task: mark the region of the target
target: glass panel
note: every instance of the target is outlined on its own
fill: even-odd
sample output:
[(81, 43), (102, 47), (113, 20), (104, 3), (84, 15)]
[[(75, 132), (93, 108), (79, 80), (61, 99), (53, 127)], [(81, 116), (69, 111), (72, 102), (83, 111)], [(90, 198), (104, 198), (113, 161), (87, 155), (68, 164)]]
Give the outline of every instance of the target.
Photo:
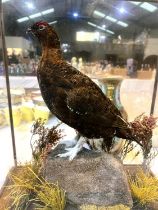
[[(84, 74), (91, 78), (114, 103), (122, 112), (124, 117), (128, 117), (128, 121), (133, 121), (135, 118), (143, 113), (149, 116), (151, 107), (152, 97), (158, 57), (158, 32), (157, 28), (158, 12), (158, 3), (149, 2), (121, 1), (94, 1), (92, 5), (92, 0), (82, 1), (71, 1), (61, 0), (51, 1), (47, 0), (43, 1), (39, 0), (27, 3), (16, 0), (9, 0), (3, 3), (4, 7), (6, 32), (6, 38), (9, 62), (9, 68), (13, 111), (18, 161), (23, 162), (31, 160), (30, 137), (30, 129), (34, 120), (40, 117), (47, 119), (47, 125), (51, 126), (59, 120), (50, 112), (45, 104), (40, 91), (36, 75), (42, 51), (41, 46), (36, 36), (26, 34), (26, 30), (34, 23), (42, 20), (48, 22), (55, 30), (60, 38), (62, 55), (67, 62)], [(143, 158), (140, 154), (133, 162), (133, 153), (126, 159), (125, 163), (141, 163)], [(63, 124), (67, 139), (71, 138), (75, 135), (75, 131), (71, 128)], [(158, 117), (158, 97), (156, 97), (154, 115)], [(154, 129), (154, 138), (157, 139), (158, 135), (158, 131)], [(38, 28), (38, 32), (45, 29), (45, 22), (43, 28)], [(156, 140), (153, 140), (155, 148), (158, 146)], [(64, 80), (61, 80), (60, 88), (62, 85)], [(47, 31), (43, 37), (47, 37)], [(53, 88), (49, 92), (54, 91)], [(99, 122), (96, 126), (100, 126)], [(54, 62), (53, 57), (51, 62)]]
[(13, 151), (12, 147), (11, 130), (9, 125), (9, 121), (8, 102), (7, 95), (5, 78), (4, 71), (3, 59), (2, 52), (2, 43), (1, 34), (0, 37), (0, 190), (4, 183), (7, 175), (10, 169), (14, 166)]

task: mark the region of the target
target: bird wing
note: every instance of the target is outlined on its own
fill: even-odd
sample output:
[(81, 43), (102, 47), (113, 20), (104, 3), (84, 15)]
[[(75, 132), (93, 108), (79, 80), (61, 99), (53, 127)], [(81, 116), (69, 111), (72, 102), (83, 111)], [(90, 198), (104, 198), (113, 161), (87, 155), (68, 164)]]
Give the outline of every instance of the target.
[(120, 112), (111, 101), (110, 99), (106, 97), (99, 87), (87, 76), (83, 74), (74, 68), (70, 66), (68, 67), (71, 68), (72, 72), (71, 77), (69, 77), (68, 82), (73, 88), (70, 89), (67, 93), (66, 101), (67, 107), (71, 112), (76, 114), (82, 117), (89, 119), (89, 121), (99, 119), (105, 126), (109, 127), (113, 126), (114, 127), (127, 127), (127, 124), (122, 117)]
[(104, 123), (105, 128), (106, 127), (116, 127), (120, 128), (127, 127), (127, 123), (124, 121), (116, 107), (111, 102), (108, 98), (105, 99), (100, 92), (96, 89), (88, 89), (85, 87), (84, 87), (77, 89), (79, 88), (74, 89), (67, 94), (67, 101), (66, 101), (68, 109), (73, 113), (77, 114), (78, 115), (82, 118), (87, 118), (89, 122), (90, 121), (100, 121), (100, 123)]
[[(118, 110), (110, 99), (106, 97), (99, 87), (87, 76), (83, 74), (73, 67), (64, 61), (63, 63), (59, 63), (51, 64), (50, 67), (48, 65), (44, 68), (46, 70), (41, 73), (45, 83), (50, 92), (55, 86), (57, 91), (57, 99), (62, 98), (62, 103), (64, 103), (67, 108), (75, 118), (77, 116), (78, 119), (84, 119), (88, 122), (92, 122), (96, 120), (104, 124), (105, 127), (124, 127), (124, 120), (122, 119), (120, 111)], [(52, 70), (48, 72), (47, 67)]]

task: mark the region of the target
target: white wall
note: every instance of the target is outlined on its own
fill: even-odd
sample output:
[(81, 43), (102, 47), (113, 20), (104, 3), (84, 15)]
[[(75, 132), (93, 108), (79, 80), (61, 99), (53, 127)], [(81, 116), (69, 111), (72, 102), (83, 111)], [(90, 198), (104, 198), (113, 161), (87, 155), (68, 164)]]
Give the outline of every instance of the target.
[(149, 38), (146, 44), (145, 50), (144, 53), (144, 57), (146, 57), (150, 55), (158, 55), (158, 38)]
[[(22, 37), (8, 36), (4, 37), (6, 38), (6, 47), (9, 48), (21, 48), (23, 50), (29, 50), (30, 48), (30, 42), (24, 38)], [(0, 44), (0, 49), (1, 47), (1, 42)]]

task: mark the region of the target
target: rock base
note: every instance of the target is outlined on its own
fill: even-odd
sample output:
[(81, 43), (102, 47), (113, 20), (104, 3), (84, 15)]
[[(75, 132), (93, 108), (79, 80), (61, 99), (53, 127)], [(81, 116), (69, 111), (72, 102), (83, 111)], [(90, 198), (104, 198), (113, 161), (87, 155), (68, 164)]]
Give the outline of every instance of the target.
[(90, 151), (85, 149), (81, 152), (78, 155), (71, 163), (68, 159), (59, 158), (55, 157), (56, 155), (64, 152), (64, 145), (58, 145), (50, 154), (46, 162), (45, 167), (45, 177), (47, 181), (54, 183), (58, 181), (59, 185), (66, 191), (67, 195), (68, 203), (65, 209), (68, 210), (77, 210), (81, 205), (86, 204), (93, 204), (99, 206), (111, 206), (118, 205), (122, 204), (131, 208), (132, 206), (132, 200), (125, 171), (123, 166), (120, 161), (115, 158), (109, 154)]

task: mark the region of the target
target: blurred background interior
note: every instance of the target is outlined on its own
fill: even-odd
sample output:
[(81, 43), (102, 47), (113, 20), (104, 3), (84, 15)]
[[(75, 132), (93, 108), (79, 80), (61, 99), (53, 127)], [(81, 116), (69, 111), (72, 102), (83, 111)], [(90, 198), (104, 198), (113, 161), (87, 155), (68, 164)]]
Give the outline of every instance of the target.
[[(76, 68), (93, 79), (110, 99), (122, 110), (131, 122), (135, 117), (143, 113), (150, 114), (158, 57), (158, 3), (155, 1), (137, 2), (139, 1), (95, 0), (26, 0), (22, 1), (16, 0), (2, 0), (3, 10), (9, 74), (14, 126), (17, 156), (16, 158), (18, 163), (24, 163), (31, 160), (30, 133), (31, 126), (36, 119), (40, 117), (47, 120), (47, 126), (50, 127), (58, 121), (48, 110), (41, 96), (36, 76), (36, 72), (41, 54), (41, 49), (37, 40), (33, 37), (27, 35), (26, 30), (30, 25), (37, 21), (44, 20), (54, 27), (60, 38), (63, 57)], [(3, 184), (10, 168), (14, 166), (8, 107), (8, 103), (6, 87), (5, 70), (2, 51), (2, 40), (0, 36), (0, 189)], [(124, 164), (141, 164), (143, 158), (140, 153), (135, 160), (133, 152), (124, 160)], [(64, 131), (66, 135), (64, 138), (70, 139), (74, 137), (75, 131), (62, 123), (61, 127)], [(158, 129), (155, 129), (153, 137), (153, 150), (158, 148)], [(158, 168), (156, 164), (157, 159), (152, 161), (151, 170), (158, 176)], [(158, 117), (158, 93), (155, 100), (154, 115)]]

